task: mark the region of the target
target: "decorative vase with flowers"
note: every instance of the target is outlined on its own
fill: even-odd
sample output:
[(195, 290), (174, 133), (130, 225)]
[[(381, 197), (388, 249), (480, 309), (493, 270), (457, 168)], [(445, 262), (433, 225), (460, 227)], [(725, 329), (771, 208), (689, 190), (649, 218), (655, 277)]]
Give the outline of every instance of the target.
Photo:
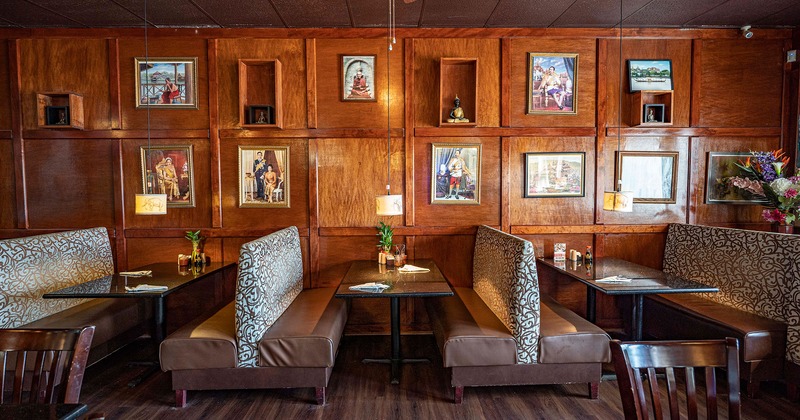
[(203, 253), (203, 244), (206, 238), (200, 235), (200, 230), (195, 232), (189, 231), (186, 232), (185, 238), (191, 241), (192, 244), (191, 265), (196, 266), (201, 266), (205, 263)]
[(387, 225), (383, 222), (380, 222), (379, 226), (376, 227), (378, 231), (377, 236), (379, 236), (379, 242), (377, 246), (379, 248), (378, 261), (381, 265), (386, 263), (386, 255), (390, 254), (392, 248), (393, 242), (393, 230), (391, 226)]
[(800, 176), (788, 176), (788, 167), (789, 159), (780, 149), (769, 152), (757, 152), (751, 151), (751, 155), (747, 159), (736, 164), (743, 172), (742, 176), (729, 177), (729, 182), (734, 186), (746, 191), (764, 200), (766, 209), (762, 211), (762, 216), (766, 221), (778, 224), (779, 232), (790, 233), (793, 229), (793, 224), (800, 210)]

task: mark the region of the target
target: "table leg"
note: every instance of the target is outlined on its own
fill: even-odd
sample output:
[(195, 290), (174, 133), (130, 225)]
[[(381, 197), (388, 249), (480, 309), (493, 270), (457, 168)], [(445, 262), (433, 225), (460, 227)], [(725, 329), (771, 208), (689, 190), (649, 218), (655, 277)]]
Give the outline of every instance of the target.
[(596, 289), (588, 286), (587, 287), (586, 315), (588, 321), (592, 323), (596, 323)]
[(389, 359), (371, 358), (362, 359), (362, 363), (379, 363), (390, 364), (391, 370), (391, 384), (399, 384), (400, 376), (400, 368), (403, 363), (429, 363), (430, 359), (421, 358), (407, 359), (401, 358), (400, 335), (400, 297), (390, 297), (391, 306), (390, 310), (391, 326), (391, 354)]
[(632, 309), (632, 337), (631, 337), (633, 341), (641, 341), (643, 333), (643, 294), (635, 294), (631, 296), (633, 300)]
[(153, 336), (153, 340), (155, 347), (156, 361), (151, 361), (133, 362), (129, 365), (133, 365), (148, 366), (147, 370), (130, 381), (127, 385), (132, 388), (138, 385), (153, 374), (160, 370), (160, 363), (158, 360), (160, 343), (165, 339), (166, 335), (165, 310), (165, 300), (163, 296), (152, 298), (154, 323)]

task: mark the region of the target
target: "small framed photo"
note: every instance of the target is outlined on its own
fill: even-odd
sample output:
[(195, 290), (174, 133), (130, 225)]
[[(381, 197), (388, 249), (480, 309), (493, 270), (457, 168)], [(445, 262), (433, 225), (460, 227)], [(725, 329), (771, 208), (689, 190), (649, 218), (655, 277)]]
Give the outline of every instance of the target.
[(45, 125), (70, 125), (70, 119), (69, 106), (45, 106)]
[(649, 60), (631, 59), (627, 61), (627, 66), (630, 92), (646, 90), (653, 91), (666, 91), (673, 90), (672, 69), (671, 60), (667, 59), (661, 60)]
[(142, 169), (143, 193), (160, 194), (167, 194), (167, 207), (195, 207), (194, 190), (193, 160), (192, 145), (182, 145), (178, 146), (141, 146), (140, 150)]
[(642, 121), (645, 123), (665, 123), (664, 119), (665, 105), (661, 104), (645, 104), (643, 107), (643, 117)]
[(433, 143), (432, 149), (431, 204), (480, 204), (480, 171), (482, 146), (478, 144), (443, 144)]
[(765, 202), (761, 197), (755, 196), (742, 189), (735, 187), (728, 181), (730, 177), (743, 175), (742, 170), (735, 164), (748, 158), (751, 154), (747, 152), (709, 152), (706, 171), (706, 203), (711, 204), (764, 204)]
[(624, 191), (633, 191), (633, 203), (672, 204), (676, 203), (677, 184), (676, 179), (677, 174), (678, 152), (656, 152), (622, 151), (618, 153), (616, 180), (621, 181)]
[(290, 187), (289, 168), (289, 146), (239, 146), (239, 207), (289, 208)]
[(197, 78), (196, 72), (197, 64), (197, 58), (150, 58), (136, 57), (135, 61), (136, 77), (136, 108), (146, 107), (159, 108), (189, 108), (198, 109)]
[(266, 125), (275, 124), (275, 116), (274, 107), (270, 105), (253, 105), (248, 108), (248, 124), (264, 124)]
[(529, 53), (528, 52), (528, 105), (527, 114), (577, 114), (577, 76), (578, 54)]
[(376, 101), (375, 90), (375, 71), (376, 55), (341, 55), (341, 82), (342, 90), (341, 101)]
[(524, 197), (528, 198), (543, 197), (583, 197), (585, 193), (584, 189), (585, 167), (585, 152), (538, 152), (525, 154), (525, 170)]

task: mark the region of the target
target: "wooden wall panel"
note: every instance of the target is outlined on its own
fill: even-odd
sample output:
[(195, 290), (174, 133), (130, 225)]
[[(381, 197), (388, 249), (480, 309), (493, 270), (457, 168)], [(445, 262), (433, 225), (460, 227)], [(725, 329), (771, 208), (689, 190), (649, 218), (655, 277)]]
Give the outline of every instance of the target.
[[(349, 268), (352, 261), (357, 260), (375, 260), (377, 266), (378, 241), (377, 236), (320, 236), (319, 257), (319, 276), (313, 287), (337, 287)], [(393, 239), (395, 244), (405, 243), (405, 237), (396, 235)]]
[[(153, 263), (160, 262), (172, 262), (176, 264), (177, 271), (177, 258), (178, 254), (191, 254), (192, 250), (191, 242), (184, 238), (173, 237), (169, 238), (154, 238), (127, 238), (126, 242), (127, 244), (128, 267), (134, 268)], [(204, 252), (211, 257), (212, 261), (222, 261), (222, 240), (219, 238), (208, 238), (205, 243)]]
[(415, 127), (439, 126), (439, 62), (442, 57), (459, 58), (478, 58), (478, 79), (477, 83), (478, 95), (478, 104), (461, 103), (462, 108), (472, 108), (477, 110), (476, 122), (479, 127), (498, 127), (500, 122), (500, 41), (496, 39), (429, 39), (421, 38), (414, 41), (414, 61), (413, 66), (415, 86), (414, 88), (415, 120)]
[(0, 202), (0, 228), (5, 229), (10, 229), (16, 227), (16, 219), (15, 180), (14, 167), (13, 144), (11, 140), (0, 139), (0, 191), (2, 191), (3, 198)]
[[(385, 194), (387, 170), (387, 140), (383, 138), (349, 138), (347, 139), (319, 139), (317, 151), (318, 173), (318, 210), (320, 227), (341, 227), (376, 226), (380, 220), (395, 227), (403, 224), (403, 216), (380, 217), (376, 215), (375, 196)], [(404, 167), (404, 145), (402, 139), (395, 137), (391, 143), (391, 193), (402, 194), (405, 174)]]
[(781, 125), (783, 82), (784, 40), (746, 39), (741, 38), (734, 40), (703, 40), (700, 63), (695, 63), (701, 76), (699, 96), (699, 103), (694, 105), (699, 107), (699, 125), (717, 127), (777, 127)]
[[(677, 172), (674, 174), (676, 186), (676, 204), (634, 203), (634, 211), (630, 213), (603, 211), (603, 221), (607, 224), (648, 224), (671, 223), (683, 223), (687, 222), (689, 165), (689, 139), (685, 137), (626, 137), (621, 140), (621, 151), (653, 151), (678, 152)], [(607, 137), (604, 149), (604, 156), (605, 178), (603, 184), (605, 190), (610, 191), (616, 187), (616, 174), (618, 158), (616, 138)]]
[[(316, 39), (317, 108), (318, 128), (367, 127), (385, 128), (387, 124), (386, 102), (387, 88), (387, 75), (386, 70), (387, 46), (385, 37), (375, 39)], [(342, 55), (376, 55), (375, 78), (367, 81), (377, 101), (372, 102), (342, 101)], [(404, 119), (404, 40), (399, 40), (390, 53), (391, 76), (391, 115), (393, 127), (402, 127)]]
[(245, 38), (241, 39), (218, 39), (218, 55), (219, 125), (220, 129), (239, 128), (238, 59), (278, 59), (282, 66), (282, 86), (283, 128), (305, 128), (307, 124), (306, 106), (307, 102), (306, 77), (305, 43), (302, 38), (292, 39), (259, 39)]
[[(595, 127), (596, 75), (596, 41), (592, 39), (577, 39), (573, 40), (563, 39), (521, 38), (511, 40), (511, 84), (512, 88), (510, 92), (510, 126), (517, 127)], [(577, 107), (577, 114), (571, 115), (527, 114), (528, 106), (528, 74), (529, 70), (528, 57), (528, 52), (537, 53), (553, 53), (578, 54), (576, 78), (574, 96)]]
[[(209, 129), (208, 95), (207, 40), (200, 38), (149, 38), (148, 43), (148, 53), (150, 58), (180, 57), (197, 57), (196, 83), (198, 88), (197, 109), (165, 109), (151, 108), (150, 115), (151, 129)], [(123, 37), (119, 42), (119, 66), (121, 98), (121, 128), (126, 129), (145, 129), (147, 125), (147, 108), (136, 108), (135, 84), (136, 76), (135, 57), (145, 57), (145, 46), (142, 38), (128, 39)]]
[(204, 139), (196, 140), (181, 139), (151, 140), (151, 146), (176, 146), (193, 145), (193, 162), (195, 207), (168, 207), (167, 215), (151, 216), (134, 215), (135, 194), (143, 192), (142, 169), (140, 147), (147, 148), (147, 139), (130, 139), (123, 141), (123, 184), (126, 228), (172, 228), (179, 227), (188, 229), (206, 227), (211, 226), (211, 199), (209, 142)]
[(690, 166), (692, 183), (689, 192), (691, 206), (690, 223), (697, 224), (735, 224), (763, 222), (761, 216), (762, 207), (758, 205), (741, 205), (706, 203), (706, 175), (709, 152), (748, 152), (752, 150), (772, 150), (779, 147), (779, 138), (701, 138), (691, 139), (691, 150), (692, 158)]
[(71, 39), (20, 39), (20, 51), (21, 91), (24, 129), (37, 129), (37, 93), (48, 92), (73, 92), (83, 95), (85, 130), (111, 129), (110, 111), (109, 72), (107, 43), (105, 39)]
[(25, 153), (26, 161), (25, 174), (27, 182), (28, 214), (31, 228), (84, 228), (100, 226), (114, 227), (114, 189), (112, 173), (112, 143), (107, 140), (62, 140), (58, 141), (25, 141)]
[(622, 259), (656, 269), (662, 269), (662, 262), (666, 241), (666, 233), (643, 233), (639, 234), (603, 234), (603, 255), (609, 257), (613, 257)]
[(474, 235), (433, 235), (429, 236), (417, 236), (414, 240), (414, 259), (432, 259), (452, 286), (459, 287), (472, 287), (472, 280), (473, 256), (475, 239)]
[[(692, 93), (692, 41), (688, 39), (678, 39), (674, 40), (658, 39), (643, 40), (635, 39), (623, 39), (623, 46), (622, 82), (623, 102), (622, 127), (630, 126), (630, 111), (632, 96), (629, 92), (630, 86), (628, 82), (626, 60), (633, 59), (672, 59), (673, 79), (673, 127), (688, 127), (690, 123), (690, 108)], [(607, 110), (608, 126), (617, 126), (620, 88), (618, 84), (620, 76), (619, 57), (619, 44), (617, 40), (608, 39), (599, 41), (606, 43), (606, 52), (605, 63), (607, 67), (607, 77), (605, 81), (607, 96)]]
[[(499, 138), (459, 137), (444, 137), (440, 138), (422, 137), (416, 137), (414, 148), (415, 172), (414, 176), (415, 208), (415, 225), (420, 226), (471, 226), (483, 224), (494, 226), (500, 226), (500, 195), (501, 187), (500, 171), (500, 156), (501, 150)], [(482, 150), (480, 182), (480, 204), (431, 204), (432, 150), (432, 143), (469, 144), (482, 144)]]
[[(229, 139), (224, 140), (224, 144), (221, 148), (222, 188), (223, 226), (227, 228), (247, 228), (251, 229), (280, 228), (292, 225), (302, 228), (308, 227), (308, 142), (304, 139), (276, 139), (251, 139), (236, 141)], [(289, 200), (290, 208), (239, 208), (239, 146), (288, 146), (290, 159), (289, 166)], [(243, 164), (252, 167), (252, 162), (243, 162)]]
[(10, 79), (8, 61), (8, 43), (6, 39), (0, 39), (0, 130), (11, 130), (11, 106)]
[[(511, 138), (510, 145), (511, 149), (509, 166), (511, 218), (511, 225), (585, 225), (594, 223), (594, 215), (595, 155), (594, 138), (544, 137), (546, 138)], [(585, 152), (584, 197), (538, 198), (524, 198), (525, 182), (525, 155), (529, 152)]]

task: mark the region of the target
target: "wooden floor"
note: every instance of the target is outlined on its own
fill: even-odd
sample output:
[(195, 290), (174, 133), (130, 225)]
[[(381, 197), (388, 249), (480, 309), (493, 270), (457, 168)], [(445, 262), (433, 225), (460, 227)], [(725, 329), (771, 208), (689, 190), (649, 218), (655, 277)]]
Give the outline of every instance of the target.
[[(603, 380), (600, 389), (600, 400), (588, 400), (586, 384), (562, 385), (466, 388), (463, 405), (457, 406), (451, 403), (452, 394), (435, 344), (431, 335), (403, 336), (403, 351), (408, 356), (432, 356), (432, 364), (404, 365), (400, 385), (389, 385), (388, 365), (361, 364), (361, 358), (385, 355), (389, 347), (389, 338), (385, 336), (344, 337), (328, 389), (328, 403), (324, 406), (315, 405), (313, 389), (226, 391), (189, 391), (187, 408), (175, 409), (169, 374), (160, 371), (132, 390), (126, 383), (145, 368), (125, 366), (129, 361), (147, 354), (148, 341), (138, 342), (87, 369), (81, 400), (89, 405), (91, 412), (103, 412), (108, 419), (178, 418), (183, 419), (309, 419), (313, 418), (336, 419), (569, 419), (577, 418), (618, 419), (623, 417), (615, 380)], [(743, 419), (767, 419), (796, 418), (800, 412), (800, 404), (788, 402), (782, 384), (770, 382), (758, 400), (743, 398)]]

